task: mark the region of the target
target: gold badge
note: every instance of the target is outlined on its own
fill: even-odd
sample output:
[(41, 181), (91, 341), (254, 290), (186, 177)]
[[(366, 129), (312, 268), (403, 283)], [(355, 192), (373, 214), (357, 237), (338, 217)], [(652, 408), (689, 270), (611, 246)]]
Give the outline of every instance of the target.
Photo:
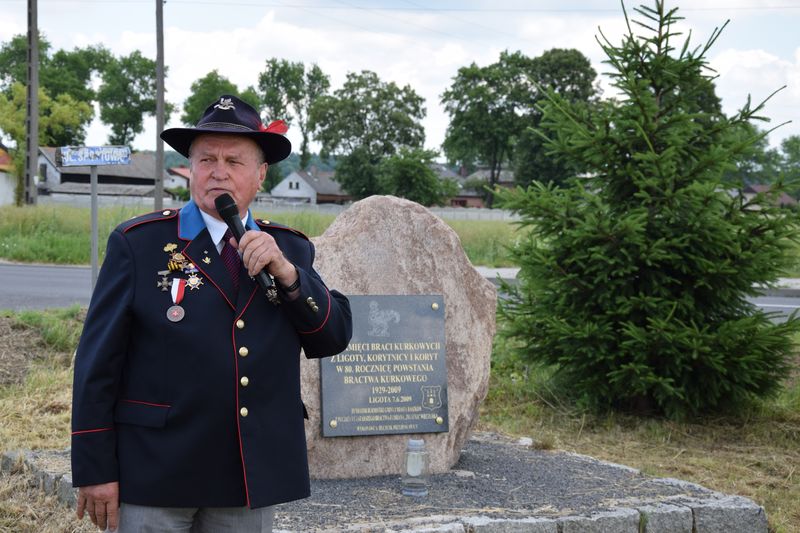
[(177, 244), (173, 243), (169, 243), (164, 246), (163, 250), (168, 253), (170, 253), (174, 252), (177, 248)]
[(177, 252), (172, 254), (167, 266), (170, 271), (178, 271), (182, 270), (186, 267), (187, 261), (186, 257), (182, 254)]
[(203, 285), (202, 278), (197, 275), (196, 273), (192, 273), (186, 281), (187, 285), (189, 286), (190, 290), (198, 289), (200, 285)]
[(211, 261), (210, 257), (204, 257), (202, 261), (206, 264), (210, 264), (211, 262)]

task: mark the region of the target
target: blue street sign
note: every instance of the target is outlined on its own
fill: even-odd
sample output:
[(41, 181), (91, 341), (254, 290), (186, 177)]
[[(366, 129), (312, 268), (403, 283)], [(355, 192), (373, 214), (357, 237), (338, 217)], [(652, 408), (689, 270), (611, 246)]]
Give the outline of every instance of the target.
[(56, 149), (56, 164), (61, 167), (74, 166), (126, 165), (130, 163), (130, 158), (131, 152), (129, 147), (125, 146), (102, 146), (96, 147), (74, 146), (67, 146)]

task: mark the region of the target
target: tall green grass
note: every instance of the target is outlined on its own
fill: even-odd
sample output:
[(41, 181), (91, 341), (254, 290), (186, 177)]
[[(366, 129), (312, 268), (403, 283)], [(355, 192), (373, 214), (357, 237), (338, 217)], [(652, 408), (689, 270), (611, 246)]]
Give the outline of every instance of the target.
[[(88, 208), (48, 205), (30, 207), (0, 207), (0, 258), (11, 261), (59, 264), (88, 264), (90, 260), (90, 212)], [(512, 266), (505, 251), (506, 247), (512, 245), (519, 231), (513, 223), (500, 221), (444, 220), (457, 232), (467, 256), (473, 264), (492, 267)], [(335, 219), (334, 215), (306, 211), (279, 213), (273, 215), (257, 208), (253, 211), (256, 217), (269, 219), (296, 229), (311, 237), (320, 236)], [(101, 208), (98, 214), (99, 257), (104, 257), (106, 240), (110, 232), (120, 223), (134, 216), (144, 213), (146, 209), (125, 206)]]
[(516, 225), (510, 222), (491, 220), (482, 221), (468, 220), (453, 220), (443, 219), (458, 235), (466, 254), (474, 265), (493, 267), (507, 267), (514, 266), (508, 256), (507, 248), (513, 244), (523, 230), (519, 230)]
[(326, 214), (307, 211), (283, 212), (273, 214), (268, 211), (263, 211), (259, 209), (253, 209), (253, 213), (255, 217), (268, 220), (273, 221), (279, 224), (285, 225), (300, 231), (309, 237), (315, 237), (321, 235), (330, 225), (335, 220), (336, 216), (332, 214)]
[[(34, 207), (21, 207), (9, 206), (0, 208), (0, 257), (11, 261), (64, 264), (85, 264), (90, 262), (91, 238), (91, 226), (90, 209), (65, 206), (43, 205)], [(103, 256), (108, 235), (117, 224), (137, 214), (136, 208), (128, 207), (100, 208), (98, 217), (99, 253)]]

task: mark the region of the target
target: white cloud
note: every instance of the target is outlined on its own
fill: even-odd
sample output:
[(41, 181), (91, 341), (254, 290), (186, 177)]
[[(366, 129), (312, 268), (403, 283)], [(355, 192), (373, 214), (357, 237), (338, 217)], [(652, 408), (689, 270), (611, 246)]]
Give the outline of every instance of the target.
[[(439, 148), (448, 122), (438, 100), (460, 68), (474, 61), (480, 65), (493, 63), (503, 49), (535, 56), (553, 47), (578, 49), (588, 57), (599, 74), (608, 69), (603, 52), (595, 39), (599, 27), (614, 45), (627, 29), (618, 2), (573, 2), (574, 9), (563, 2), (538, 2), (536, 11), (501, 11), (511, 5), (527, 9), (530, 3), (493, 1), (441, 2), (443, 7), (471, 7), (485, 11), (381, 11), (369, 8), (343, 9), (341, 3), (318, 3), (310, 8), (241, 6), (231, 10), (204, 4), (168, 3), (165, 8), (165, 54), (169, 72), (166, 82), (167, 100), (180, 106), (189, 95), (190, 83), (215, 69), (242, 88), (255, 84), (267, 58), (276, 57), (317, 64), (330, 76), (333, 90), (341, 86), (348, 72), (373, 70), (385, 81), (411, 85), (425, 99), (428, 112), (424, 122), (428, 147)], [(678, 30), (693, 29), (692, 43), (703, 44), (714, 29), (728, 18), (734, 19), (712, 52), (711, 64), (721, 73), (716, 85), (727, 112), (740, 107), (749, 92), (758, 100), (784, 84), (789, 86), (768, 104), (767, 113), (777, 123), (790, 118), (796, 122), (774, 133), (772, 141), (800, 131), (800, 52), (795, 39), (797, 10), (746, 10), (729, 8), (774, 4), (769, 0), (732, 0), (727, 2), (675, 0), (684, 7), (679, 14), (687, 18)], [(135, 3), (107, 5), (97, 3), (79, 13), (62, 3), (40, 5), (40, 28), (57, 50), (102, 43), (118, 55), (138, 50), (155, 60), (155, 20), (151, 7)], [(0, 18), (0, 42), (25, 31), (25, 2), (18, 2)], [(146, 131), (134, 141), (137, 148), (154, 148), (156, 136), (153, 119), (145, 120)], [(98, 144), (106, 141), (106, 129), (96, 121), (89, 129), (89, 138)], [(631, 19), (641, 18), (631, 10), (636, 3), (626, 2)], [(416, 0), (423, 8), (432, 7)]]
[(776, 146), (787, 136), (800, 134), (800, 49), (796, 50), (792, 60), (784, 59), (763, 50), (747, 50), (727, 49), (711, 59), (710, 64), (720, 76), (716, 81), (718, 95), (722, 99), (724, 111), (729, 114), (734, 113), (744, 105), (750, 94), (754, 106), (782, 87), (788, 86), (767, 102), (761, 114), (771, 119), (770, 123), (758, 123), (759, 128), (767, 129), (787, 121), (794, 121), (778, 129), (770, 135), (770, 144)]
[(6, 42), (16, 35), (27, 33), (27, 22), (21, 17), (12, 13), (4, 13), (2, 18), (0, 18), (0, 42)]

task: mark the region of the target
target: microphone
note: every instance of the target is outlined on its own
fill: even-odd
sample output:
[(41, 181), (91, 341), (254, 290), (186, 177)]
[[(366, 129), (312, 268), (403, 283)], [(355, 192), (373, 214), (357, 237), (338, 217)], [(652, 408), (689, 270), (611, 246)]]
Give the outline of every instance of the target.
[[(240, 241), (245, 232), (245, 230), (240, 219), (238, 207), (233, 198), (229, 194), (225, 193), (215, 198), (215, 206), (218, 213), (231, 231), (236, 240)], [(254, 278), (261, 288), (266, 293), (269, 300), (274, 304), (279, 303), (277, 290), (272, 279), (265, 270), (260, 270)]]

